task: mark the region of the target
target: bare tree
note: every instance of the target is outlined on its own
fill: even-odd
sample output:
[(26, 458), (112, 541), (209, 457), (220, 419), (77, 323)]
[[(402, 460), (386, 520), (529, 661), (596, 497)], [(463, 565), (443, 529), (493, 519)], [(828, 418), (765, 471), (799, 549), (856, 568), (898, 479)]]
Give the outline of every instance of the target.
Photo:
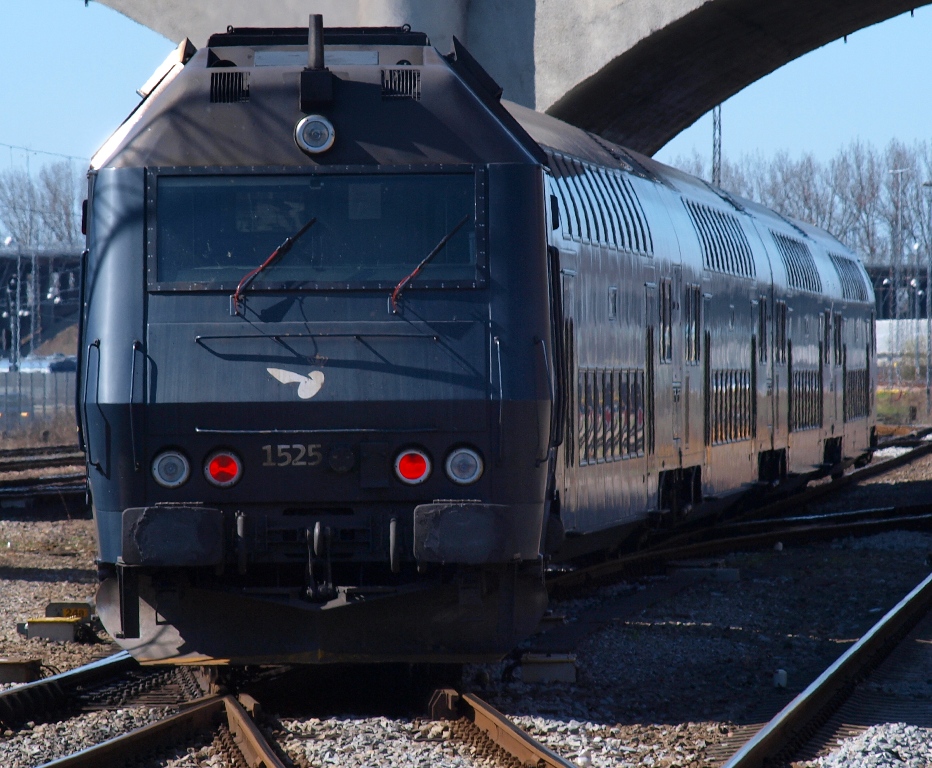
[(20, 248), (32, 248), (38, 246), (40, 224), (35, 186), (32, 179), (26, 172), (19, 170), (12, 170), (0, 175), (0, 223), (5, 231)]
[(63, 161), (43, 167), (39, 174), (37, 195), (39, 202), (40, 219), (43, 226), (43, 235), (48, 245), (76, 246), (81, 236), (80, 229), (80, 178), (71, 163)]
[(52, 246), (76, 247), (80, 239), (80, 180), (73, 166), (66, 160), (42, 167), (36, 179), (24, 171), (13, 169), (0, 174), (0, 227), (20, 248), (27, 249)]

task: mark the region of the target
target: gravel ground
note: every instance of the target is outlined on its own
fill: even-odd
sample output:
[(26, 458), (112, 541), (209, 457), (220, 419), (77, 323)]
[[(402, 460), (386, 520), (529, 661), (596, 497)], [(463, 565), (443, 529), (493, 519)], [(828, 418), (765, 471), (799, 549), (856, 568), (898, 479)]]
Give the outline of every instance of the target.
[(447, 722), (427, 722), (381, 717), (362, 718), (336, 717), (325, 719), (291, 719), (280, 721), (285, 731), (278, 735), (280, 744), (288, 756), (298, 764), (315, 766), (338, 765), (342, 768), (367, 768), (371, 766), (391, 766), (395, 768), (471, 768), (475, 766), (495, 766), (493, 762), (475, 758), (473, 749), (466, 742), (450, 740), (454, 724)]
[(0, 764), (6, 768), (32, 768), (105, 741), (160, 719), (170, 713), (166, 708), (137, 707), (130, 709), (87, 713), (55, 723), (39, 724), (31, 723), (18, 732), (6, 731), (0, 742)]
[[(895, 532), (867, 538), (731, 555), (724, 560), (728, 569), (739, 569), (739, 581), (700, 580), (634, 616), (618, 618), (584, 640), (577, 650), (578, 681), (574, 684), (529, 684), (518, 681), (501, 683), (501, 666), (472, 668), (474, 679), (491, 681), (480, 693), (552, 749), (583, 766), (706, 766), (722, 757), (714, 749), (741, 725), (765, 721), (817, 676), (928, 573), (926, 558), (932, 547), (932, 535)], [(573, 621), (613, 600), (623, 606), (625, 589), (638, 593), (637, 585), (618, 585), (600, 590), (590, 598), (555, 604), (554, 609)], [(773, 688), (776, 670), (787, 672), (787, 690)], [(643, 586), (647, 591), (661, 587), (662, 580)]]
[(805, 764), (814, 768), (908, 768), (928, 768), (932, 763), (932, 729), (928, 729), (897, 723), (871, 727), (856, 737), (846, 740), (831, 754)]
[[(811, 505), (812, 511), (824, 512), (841, 511), (848, 509), (864, 509), (894, 505), (925, 504), (932, 498), (932, 455), (928, 455), (883, 475), (868, 479), (834, 496), (829, 500), (823, 503)], [(875, 454), (875, 459), (890, 458), (900, 449), (885, 449)]]
[(96, 547), (92, 519), (60, 519), (60, 511), (54, 508), (39, 509), (0, 508), (0, 635), (0, 657), (13, 660), (38, 659), (53, 670), (64, 671), (86, 663), (107, 652), (103, 645), (53, 642), (37, 639), (28, 640), (16, 632), (16, 625), (31, 618), (44, 616), (46, 604), (55, 601), (93, 601), (97, 582), (94, 561)]

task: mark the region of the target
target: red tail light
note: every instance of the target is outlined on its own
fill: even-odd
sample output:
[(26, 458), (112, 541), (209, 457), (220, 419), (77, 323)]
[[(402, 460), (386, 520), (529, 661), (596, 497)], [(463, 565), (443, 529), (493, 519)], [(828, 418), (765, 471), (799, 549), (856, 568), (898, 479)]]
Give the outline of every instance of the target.
[(397, 476), (403, 483), (411, 485), (422, 483), (429, 477), (431, 470), (431, 462), (426, 453), (418, 449), (406, 449), (399, 454), (395, 461), (395, 471)]
[(205, 463), (204, 472), (208, 481), (219, 487), (228, 487), (234, 485), (240, 478), (242, 474), (242, 464), (236, 455), (228, 451), (217, 451), (209, 456)]

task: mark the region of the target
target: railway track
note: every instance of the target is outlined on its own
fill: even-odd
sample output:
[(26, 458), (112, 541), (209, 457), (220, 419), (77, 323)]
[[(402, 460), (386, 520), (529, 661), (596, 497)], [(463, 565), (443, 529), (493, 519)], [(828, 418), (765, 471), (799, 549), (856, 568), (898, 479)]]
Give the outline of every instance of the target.
[[(261, 714), (259, 703), (248, 694), (204, 693), (209, 687), (206, 676), (197, 681), (189, 668), (141, 667), (125, 653), (118, 653), (99, 662), (0, 693), (0, 723), (8, 736), (36, 727), (35, 723), (74, 723), (76, 713), (125, 711), (134, 707), (161, 707), (160, 716), (145, 725), (41, 764), (46, 768), (91, 768), (127, 765), (163, 765), (181, 755), (201, 754), (209, 747), (211, 757), (202, 764), (256, 768), (303, 768), (311, 763), (299, 758), (292, 761), (275, 737), (275, 728)], [(538, 743), (500, 712), (473, 694), (445, 689), (434, 693), (431, 716), (448, 721), (440, 727), (445, 742), (456, 745), (478, 763), (509, 768), (532, 765), (542, 768), (570, 768), (574, 765)], [(14, 758), (1, 750), (6, 747), (0, 741), (0, 760)]]
[[(228, 759), (223, 764), (248, 766), (252, 768), (288, 768), (257, 727), (239, 699), (231, 695), (212, 695), (200, 700), (165, 718), (77, 753), (45, 764), (42, 768), (98, 768), (103, 765), (117, 767), (131, 762), (138, 763), (142, 756), (149, 755), (155, 760), (191, 742), (203, 741), (205, 734), (209, 736), (218, 753), (226, 755)], [(252, 701), (247, 697), (243, 697), (248, 706)]]
[(812, 759), (824, 753), (840, 739), (857, 734), (871, 725), (896, 722), (932, 727), (932, 702), (904, 693), (897, 695), (891, 682), (927, 677), (932, 670), (932, 656), (928, 649), (932, 636), (932, 576), (929, 576), (881, 619), (878, 623), (807, 688), (760, 729), (750, 725), (743, 731), (757, 731), (725, 764), (725, 768), (761, 768)]
[[(86, 492), (85, 454), (72, 445), (60, 445), (0, 450), (0, 500), (69, 496), (80, 496)], [(56, 469), (60, 472), (49, 472)]]
[[(13, 688), (0, 694), (0, 722), (9, 737), (22, 729), (35, 729), (35, 723), (62, 721), (74, 723), (76, 713), (121, 711), (134, 707), (159, 707), (163, 713), (156, 720), (124, 734), (82, 747), (78, 751), (42, 764), (59, 768), (93, 768), (134, 764), (147, 754), (156, 761), (193, 743), (213, 743), (214, 754), (226, 757), (220, 765), (278, 768), (286, 766), (261, 734), (244, 707), (255, 708), (255, 702), (247, 697), (236, 698), (230, 695), (206, 695), (189, 668), (142, 668), (124, 651), (98, 662), (30, 684)], [(106, 734), (110, 727), (98, 731)]]

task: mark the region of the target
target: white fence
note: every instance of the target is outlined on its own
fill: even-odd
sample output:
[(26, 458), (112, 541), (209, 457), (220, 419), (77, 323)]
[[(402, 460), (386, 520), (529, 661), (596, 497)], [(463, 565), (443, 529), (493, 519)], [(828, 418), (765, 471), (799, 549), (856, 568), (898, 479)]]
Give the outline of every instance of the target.
[(67, 372), (2, 371), (0, 375), (0, 428), (6, 431), (20, 427), (33, 428), (40, 422), (51, 422), (61, 417), (74, 419), (75, 411), (76, 373), (71, 371)]

